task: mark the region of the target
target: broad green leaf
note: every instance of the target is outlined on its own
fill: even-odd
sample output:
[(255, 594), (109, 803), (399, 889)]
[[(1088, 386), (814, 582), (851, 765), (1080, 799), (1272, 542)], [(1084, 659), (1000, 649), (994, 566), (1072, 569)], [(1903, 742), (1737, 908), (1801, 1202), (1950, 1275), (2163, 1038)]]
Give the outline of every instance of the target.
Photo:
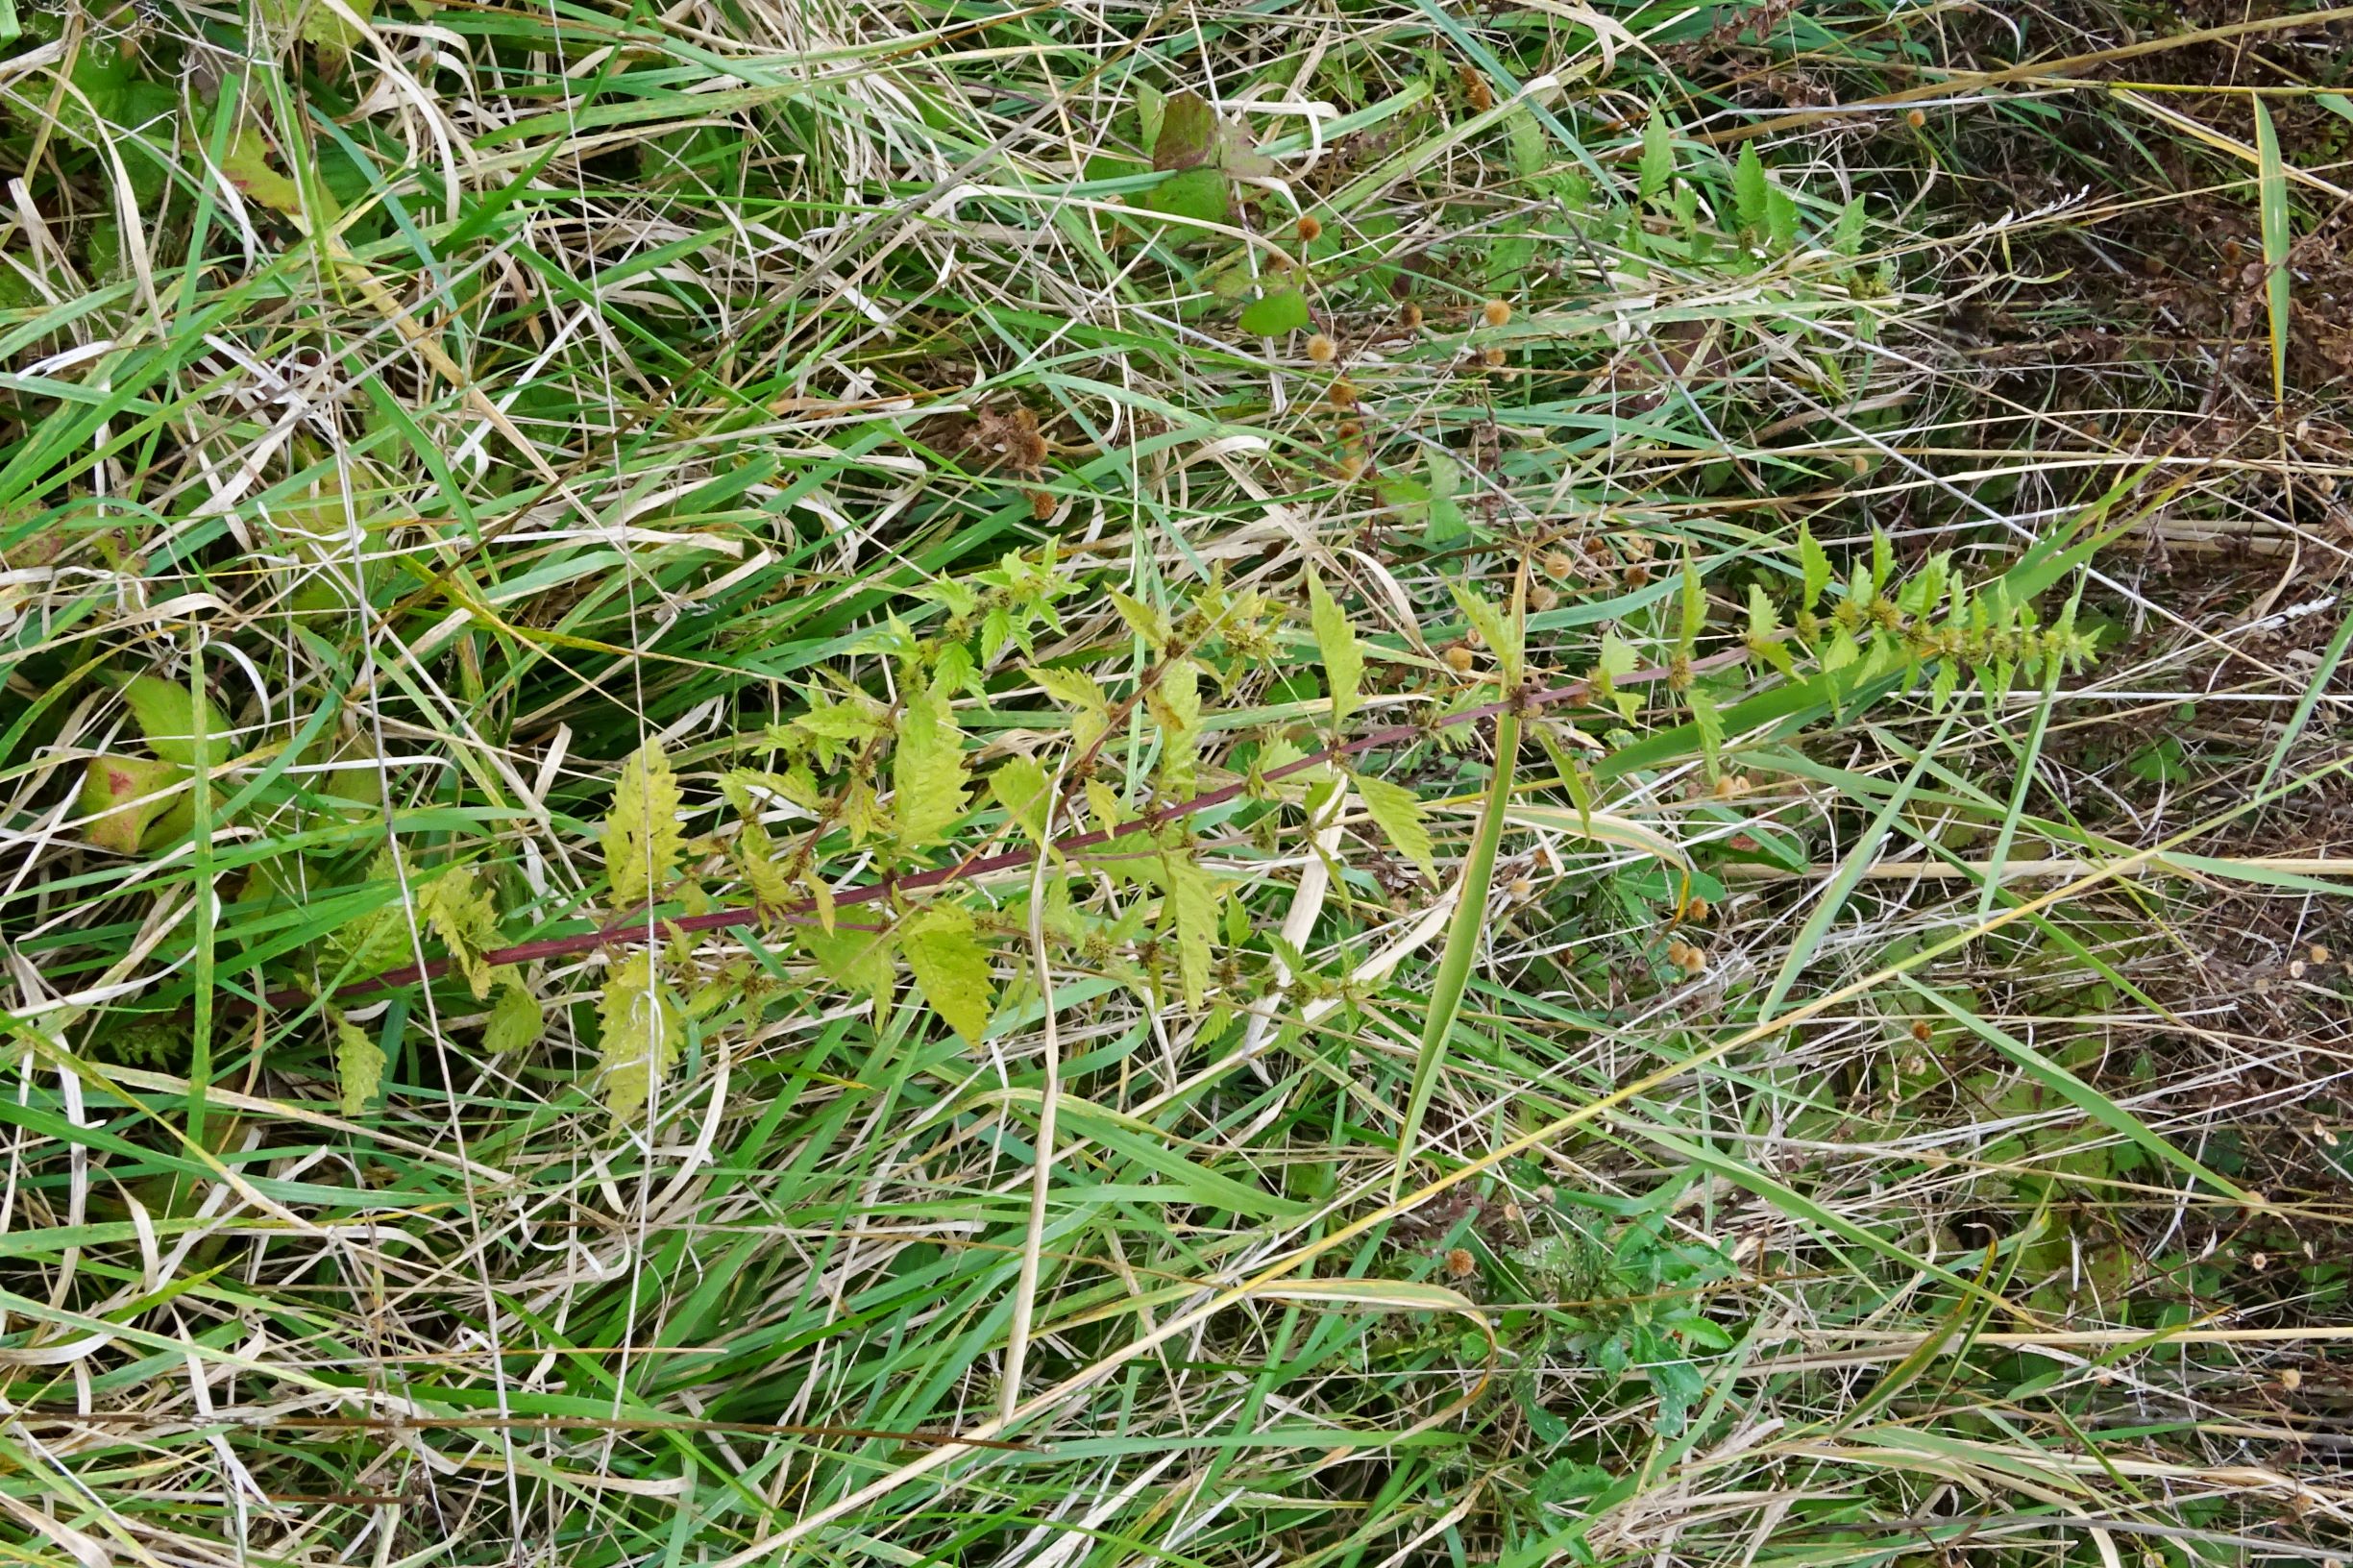
[(655, 1084), (674, 1067), (683, 1041), (683, 1021), (655, 971), (650, 952), (640, 950), (624, 960), (609, 976), (601, 998), (601, 1022), (599, 1092), (608, 1111), (617, 1120), (631, 1121), (646, 1106)]
[(1798, 549), (1802, 576), (1802, 606), (1809, 609), (1818, 603), (1832, 579), (1832, 568), (1826, 553), (1813, 536), (1808, 527), (1802, 522), (1798, 536)]
[(673, 876), (683, 847), (683, 836), (677, 819), (683, 797), (658, 741), (650, 739), (624, 764), (601, 835), (613, 905), (623, 910), (651, 903)]
[(87, 760), (84, 783), (77, 803), (77, 812), (89, 820), (84, 830), (88, 844), (122, 856), (135, 854), (152, 827), (173, 808), (173, 792), (186, 785), (187, 771), (167, 761), (118, 756), (97, 756)]
[(535, 993), (510, 971), (503, 982), (485, 1027), (482, 1048), (492, 1054), (504, 1054), (526, 1049), (539, 1039), (544, 1027), (544, 1010)]
[(996, 768), (990, 776), (990, 791), (1011, 821), (1018, 824), (1035, 844), (1043, 845), (1047, 835), (1050, 782), (1042, 765), (1029, 756), (1015, 756)]
[(416, 892), (418, 911), (433, 934), (444, 943), (453, 963), (466, 978), (476, 1000), (487, 999), (492, 982), (491, 968), (481, 955), (502, 944), (495, 901), (490, 891), (479, 885), (472, 867), (458, 866), (439, 873)]
[(1353, 625), (1330, 595), (1319, 576), (1311, 567), (1308, 574), (1311, 622), (1331, 697), (1332, 720), (1336, 727), (1342, 724), (1359, 704), (1363, 660)]
[(1213, 943), (1218, 928), (1222, 892), (1215, 877), (1192, 860), (1176, 856), (1164, 856), (1164, 875), (1179, 954), (1180, 981), (1188, 1007), (1198, 1012), (1205, 999), (1213, 960)]
[(386, 1061), (378, 1040), (348, 1020), (337, 1017), (335, 1062), (337, 1074), (339, 1109), (345, 1117), (361, 1115), (378, 1095)]
[(204, 751), (215, 765), (228, 756), (232, 724), (208, 698), (201, 698), (184, 684), (139, 674), (123, 682), (119, 690), (147, 747), (165, 761), (187, 767), (199, 766), (200, 727)]
[(1521, 650), (1511, 626), (1500, 608), (1458, 582), (1450, 581), (1448, 585), (1453, 598), (1489, 650), (1497, 659), (1507, 687), (1516, 683)]
[(977, 937), (971, 913), (957, 905), (935, 904), (903, 922), (898, 945), (918, 988), (930, 1007), (970, 1045), (984, 1042), (995, 1001), (990, 955)]
[(1199, 92), (1189, 89), (1164, 97), (1160, 107), (1160, 124), (1150, 150), (1155, 170), (1190, 170), (1210, 162), (1217, 142), (1217, 125), (1213, 110)]
[(1654, 108), (1645, 124), (1638, 172), (1638, 194), (1645, 200), (1656, 197), (1669, 189), (1675, 175), (1675, 157), (1669, 128), (1661, 113)]
[(1156, 606), (1149, 605), (1115, 587), (1107, 590), (1108, 596), (1123, 621), (1135, 635), (1156, 653), (1165, 649), (1172, 639), (1172, 630), (1166, 614)]
[(902, 710), (893, 760), (894, 808), (901, 845), (916, 848), (939, 841), (961, 817), (966, 807), (966, 763), (961, 735), (944, 690), (933, 684), (909, 699)]
[(1434, 885), (1437, 881), (1434, 849), (1419, 796), (1412, 790), (1375, 776), (1360, 774), (1355, 776), (1355, 786), (1368, 812), (1392, 847), (1413, 864)]
[(818, 930), (801, 929), (798, 942), (827, 978), (845, 989), (871, 996), (879, 1013), (890, 998), (894, 977), (892, 942), (890, 934), (841, 926), (828, 930), (821, 926)]
[(1736, 163), (1733, 183), (1734, 204), (1738, 229), (1751, 238), (1760, 238), (1766, 233), (1768, 183), (1761, 159), (1753, 140), (1744, 142)]
[(1305, 295), (1296, 288), (1283, 288), (1265, 294), (1244, 307), (1239, 318), (1240, 331), (1262, 336), (1278, 336), (1305, 329), (1311, 325), (1311, 314)]
[(1136, 199), (1140, 208), (1176, 220), (1203, 224), (1225, 224), (1231, 213), (1228, 179), (1222, 171), (1208, 167), (1194, 167), (1177, 173)]
[(241, 194), (260, 206), (287, 216), (299, 216), (305, 208), (298, 184), (271, 166), (268, 143), (259, 128), (244, 126), (232, 133), (220, 158), (220, 170)]

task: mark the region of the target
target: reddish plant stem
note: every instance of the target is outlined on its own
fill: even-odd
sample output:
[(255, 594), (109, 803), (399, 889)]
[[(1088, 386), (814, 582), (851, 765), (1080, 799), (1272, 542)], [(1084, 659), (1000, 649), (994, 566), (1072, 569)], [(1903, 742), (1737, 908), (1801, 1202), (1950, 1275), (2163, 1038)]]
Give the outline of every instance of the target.
[[(1433, 730), (1477, 723), (1516, 707), (1525, 712), (1565, 702), (1582, 702), (1591, 693), (1591, 682), (1580, 680), (1517, 696), (1445, 717), (1429, 725), (1410, 723), (1386, 726), (1322, 749), (1259, 776), (1268, 784), (1361, 752), (1422, 738)], [(1025, 848), (967, 858), (954, 865), (906, 876), (893, 876), (835, 894), (836, 909), (871, 903), (898, 894), (919, 893), (1031, 864), (1038, 850)], [(481, 961), (491, 966), (535, 962), (646, 940), (648, 924), (639, 919), (568, 936), (548, 938), (485, 952)], [(1096, 829), (1055, 840), (1049, 848), (1063, 854), (1083, 850), (1140, 830), (1146, 831), (1242, 797), (1251, 786), (1245, 780), (1147, 812), (1116, 829)], [(662, 932), (698, 933), (812, 914), (815, 904), (805, 900), (773, 910), (748, 906), (658, 921)], [(338, 989), (330, 999), (340, 1001), (440, 977), (452, 968), (446, 958), (396, 968)], [(1698, 674), (1742, 662), (1746, 649), (1736, 648), (1688, 662), (1688, 673)], [(1671, 670), (1654, 665), (1616, 678), (1618, 686), (1648, 684), (1670, 679)], [(287, 989), (265, 993), (268, 1005), (295, 1005), (311, 999), (306, 991)]]

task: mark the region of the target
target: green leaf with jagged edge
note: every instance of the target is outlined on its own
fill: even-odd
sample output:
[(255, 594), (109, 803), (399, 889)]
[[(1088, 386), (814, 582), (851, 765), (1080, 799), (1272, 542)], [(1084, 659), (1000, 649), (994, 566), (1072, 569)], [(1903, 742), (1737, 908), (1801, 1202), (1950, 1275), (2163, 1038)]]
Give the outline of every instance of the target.
[(1818, 603), (1832, 578), (1832, 568), (1826, 553), (1813, 536), (1805, 524), (1801, 523), (1798, 537), (1798, 552), (1802, 575), (1802, 608), (1811, 609)]
[(339, 1109), (347, 1118), (362, 1115), (378, 1095), (385, 1065), (385, 1057), (377, 1040), (352, 1022), (339, 1017), (335, 1020), (336, 1045), (334, 1056), (337, 1074)]
[(1356, 774), (1353, 783), (1367, 811), (1391, 846), (1421, 870), (1430, 883), (1437, 883), (1434, 848), (1419, 796), (1412, 790), (1371, 775)]
[(661, 982), (650, 952), (640, 949), (616, 967), (603, 988), (600, 1004), (601, 1037), (598, 1090), (608, 1111), (617, 1120), (629, 1121), (647, 1105), (655, 1085), (674, 1067), (683, 1041), (683, 1020)]
[(653, 903), (674, 872), (683, 847), (683, 835), (677, 820), (683, 797), (658, 740), (650, 740), (624, 764), (601, 835), (613, 906), (625, 910)]
[(1354, 627), (1311, 565), (1308, 572), (1311, 622), (1330, 693), (1334, 727), (1340, 726), (1358, 706), (1364, 661)]
[(1298, 288), (1282, 288), (1263, 294), (1241, 310), (1238, 324), (1242, 331), (1262, 336), (1280, 336), (1308, 328), (1312, 323), (1310, 308), (1304, 294)]
[(1744, 142), (1736, 163), (1733, 184), (1734, 206), (1737, 228), (1744, 236), (1752, 240), (1765, 234), (1767, 227), (1768, 182), (1754, 140)]
[(484, 1030), (483, 1049), (493, 1055), (522, 1051), (535, 1042), (544, 1031), (544, 1008), (532, 990), (510, 970), (502, 981)]
[(902, 710), (893, 760), (893, 808), (901, 845), (912, 849), (941, 841), (966, 811), (966, 764), (962, 732), (956, 724), (946, 692), (934, 683), (909, 698)]
[(777, 858), (774, 842), (759, 816), (759, 801), (750, 789), (755, 781), (768, 788), (768, 781), (745, 770), (736, 770), (722, 777), (720, 791), (739, 819), (739, 829), (728, 848), (730, 861), (757, 905), (766, 910), (778, 910), (794, 902), (794, 883)]
[(899, 931), (899, 947), (919, 991), (934, 1012), (969, 1044), (978, 1045), (985, 1041), (995, 1002), (991, 956), (978, 939), (971, 914), (961, 906), (937, 903), (906, 920)]
[(1645, 200), (1658, 196), (1669, 188), (1675, 178), (1675, 156), (1668, 125), (1659, 111), (1654, 109), (1645, 124), (1638, 171), (1638, 195)]
[(477, 1001), (488, 998), (493, 974), (482, 954), (502, 944), (495, 900), (489, 889), (480, 886), (471, 866), (456, 866), (431, 878), (416, 893), (417, 909), (433, 934), (445, 944), (452, 962), (466, 978)]
[(841, 988), (871, 997), (878, 1013), (889, 1004), (895, 979), (893, 933), (839, 924), (832, 931), (802, 929), (799, 933), (800, 945), (817, 965), (821, 973)]
[(1213, 944), (1219, 924), (1222, 890), (1214, 875), (1189, 857), (1164, 854), (1162, 879), (1168, 897), (1167, 920), (1174, 932), (1178, 951), (1180, 983), (1188, 1008), (1198, 1012), (1203, 1005), (1213, 962)]
[(1047, 837), (1051, 784), (1042, 765), (1032, 757), (1017, 756), (998, 766), (989, 777), (990, 791), (1011, 821), (1018, 824), (1035, 844), (1042, 845)]

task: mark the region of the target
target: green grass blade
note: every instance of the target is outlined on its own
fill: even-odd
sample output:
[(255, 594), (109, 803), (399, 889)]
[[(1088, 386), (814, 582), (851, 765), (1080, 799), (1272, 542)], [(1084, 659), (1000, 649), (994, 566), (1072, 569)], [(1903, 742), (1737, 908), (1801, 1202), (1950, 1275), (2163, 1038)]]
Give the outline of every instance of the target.
[(1392, 1194), (1402, 1189), (1415, 1150), (1415, 1141), (1433, 1097), (1475, 959), (1486, 932), (1488, 894), (1512, 787), (1520, 727), (1518, 714), (1507, 711), (1496, 717), (1496, 762), (1480, 822), (1461, 870), (1458, 899), (1429, 995), (1408, 1103), (1398, 1137), (1398, 1158), (1392, 1180)]

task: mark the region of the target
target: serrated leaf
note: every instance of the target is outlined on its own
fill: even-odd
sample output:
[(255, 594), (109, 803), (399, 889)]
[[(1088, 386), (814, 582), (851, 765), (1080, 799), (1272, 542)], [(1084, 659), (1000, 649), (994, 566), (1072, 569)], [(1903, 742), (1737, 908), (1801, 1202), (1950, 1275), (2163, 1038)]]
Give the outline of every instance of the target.
[(1687, 558), (1680, 576), (1680, 595), (1678, 649), (1687, 656), (1695, 650), (1698, 637), (1704, 625), (1706, 613), (1705, 596), (1700, 570), (1695, 559)]
[(1635, 694), (1617, 691), (1614, 683), (1618, 678), (1632, 673), (1639, 667), (1639, 658), (1634, 649), (1612, 630), (1605, 632), (1594, 676), (1596, 694), (1613, 702), (1623, 717), (1630, 722), (1639, 700)]
[(1774, 251), (1785, 253), (1796, 249), (1799, 236), (1799, 211), (1794, 195), (1776, 184), (1768, 187), (1766, 199), (1766, 238)]
[(510, 973), (503, 981), (484, 1031), (483, 1049), (490, 1054), (505, 1054), (526, 1049), (538, 1040), (544, 1028), (544, 1013), (541, 1002), (527, 985)]
[(1861, 248), (1867, 212), (1865, 197), (1858, 194), (1845, 204), (1836, 222), (1831, 238), (1831, 248), (1841, 256), (1853, 257)]
[(935, 905), (909, 919), (900, 929), (899, 946), (918, 988), (933, 1010), (970, 1045), (984, 1042), (995, 1000), (990, 955), (977, 938), (971, 914), (958, 905)]
[(1239, 328), (1244, 332), (1264, 336), (1279, 336), (1308, 328), (1312, 320), (1305, 294), (1295, 288), (1284, 288), (1263, 295), (1244, 307), (1239, 316)]
[(1163, 726), (1162, 772), (1165, 782), (1174, 789), (1189, 789), (1192, 778), (1194, 758), (1201, 729), (1202, 708), (1198, 683), (1199, 668), (1189, 659), (1173, 659), (1164, 668), (1150, 694), (1150, 710)]
[(1359, 774), (1355, 779), (1355, 788), (1376, 824), (1394, 849), (1416, 867), (1433, 885), (1437, 881), (1434, 848), (1419, 796), (1412, 790), (1374, 776)]
[(166, 761), (117, 756), (99, 756), (88, 759), (84, 782), (77, 803), (77, 812), (89, 820), (83, 831), (91, 845), (122, 855), (135, 854), (151, 827), (173, 808), (170, 793), (189, 777), (185, 770)]
[(1872, 552), (1871, 580), (1875, 591), (1884, 592), (1895, 579), (1895, 564), (1891, 540), (1885, 529), (1875, 527), (1872, 530)]
[(1832, 578), (1832, 568), (1826, 553), (1813, 537), (1808, 527), (1802, 523), (1798, 540), (1798, 549), (1802, 576), (1802, 607), (1810, 609), (1819, 602)]
[(199, 766), (200, 727), (203, 733), (203, 749), (213, 764), (228, 756), (232, 723), (208, 698), (200, 698), (185, 685), (153, 676), (138, 674), (121, 683), (120, 693), (148, 747), (165, 761), (187, 767)]
[(894, 979), (891, 938), (888, 933), (846, 928), (811, 931), (803, 928), (799, 942), (823, 974), (842, 988), (872, 996), (878, 1012), (889, 1002)]
[(722, 794), (738, 815), (740, 827), (727, 851), (741, 880), (751, 891), (755, 903), (764, 909), (779, 909), (792, 902), (794, 884), (778, 861), (772, 838), (759, 818), (759, 804), (750, 788), (755, 782), (768, 789), (775, 786), (771, 777), (737, 769), (721, 779)]
[(1164, 97), (1160, 107), (1160, 124), (1150, 148), (1155, 170), (1188, 170), (1208, 162), (1216, 144), (1217, 127), (1213, 109), (1199, 92), (1189, 89)]
[(684, 844), (677, 817), (683, 797), (658, 741), (650, 740), (624, 764), (601, 835), (613, 905), (625, 909), (651, 903), (674, 872)]
[(476, 1000), (487, 999), (493, 975), (482, 954), (502, 944), (496, 906), (491, 891), (479, 885), (472, 867), (459, 866), (439, 873), (416, 892), (417, 910), (434, 935), (446, 945), (453, 964), (465, 975)]
[(1311, 622), (1331, 697), (1333, 725), (1341, 725), (1358, 705), (1364, 663), (1354, 626), (1331, 596), (1319, 576), (1311, 567), (1308, 574)]
[(902, 711), (893, 761), (894, 809), (901, 845), (915, 848), (939, 841), (963, 814), (966, 806), (966, 762), (962, 740), (944, 691), (934, 685), (909, 699)]
[(1021, 826), (1035, 844), (1043, 845), (1047, 831), (1050, 782), (1043, 769), (1033, 757), (1016, 756), (1000, 766), (990, 775), (990, 791), (1010, 820)]
[(1721, 715), (1711, 697), (1703, 689), (1695, 685), (1684, 694), (1702, 747), (1706, 773), (1712, 778), (1721, 772), (1721, 750), (1725, 732)]
[(1110, 588), (1107, 594), (1122, 620), (1136, 636), (1156, 652), (1165, 648), (1171, 639), (1172, 631), (1165, 613), (1155, 606), (1149, 605), (1115, 588)]
[(1218, 928), (1222, 891), (1215, 877), (1199, 864), (1184, 857), (1164, 856), (1164, 876), (1178, 950), (1180, 982), (1188, 1008), (1197, 1012), (1203, 1005), (1213, 962), (1213, 944)]
[(377, 1040), (348, 1020), (337, 1018), (335, 1063), (337, 1072), (339, 1110), (347, 1118), (362, 1115), (379, 1093), (385, 1063), (384, 1055)]
[(1499, 608), (1458, 582), (1449, 582), (1449, 589), (1456, 601), (1492, 654), (1498, 658), (1506, 685), (1516, 684), (1521, 649), (1513, 630)]
[(1734, 204), (1738, 229), (1749, 236), (1761, 236), (1766, 233), (1767, 217), (1768, 181), (1754, 140), (1744, 143), (1736, 163), (1733, 184)]
[(1638, 172), (1638, 194), (1645, 199), (1653, 198), (1667, 190), (1675, 177), (1675, 158), (1669, 128), (1659, 111), (1654, 109), (1645, 125)]
[(1082, 750), (1091, 747), (1106, 733), (1109, 723), (1108, 700), (1100, 686), (1085, 673), (1036, 666), (1024, 666), (1025, 671), (1057, 702), (1072, 711), (1072, 736)]
[(655, 1085), (674, 1066), (683, 1040), (683, 1020), (659, 981), (650, 952), (638, 951), (617, 966), (603, 989), (600, 1008), (601, 1026), (599, 1093), (614, 1118), (628, 1121), (644, 1109)]

